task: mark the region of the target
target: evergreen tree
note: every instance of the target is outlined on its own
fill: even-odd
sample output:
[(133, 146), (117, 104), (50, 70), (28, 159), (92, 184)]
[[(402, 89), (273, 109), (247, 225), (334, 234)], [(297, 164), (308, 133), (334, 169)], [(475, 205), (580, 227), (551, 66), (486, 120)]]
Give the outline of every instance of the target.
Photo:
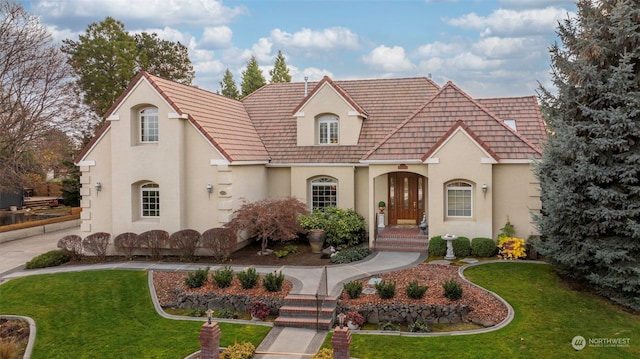
[(241, 82), (242, 98), (250, 94), (266, 84), (266, 81), (259, 67), (255, 56), (252, 56), (250, 60), (247, 63), (246, 69), (242, 73), (242, 84)]
[(224, 74), (222, 81), (220, 82), (221, 90), (221, 95), (234, 99), (240, 99), (240, 94), (238, 90), (231, 71), (227, 68)]
[(541, 185), (542, 213), (536, 218), (542, 237), (536, 244), (539, 250), (555, 267), (559, 273), (587, 282), (605, 297), (635, 310), (640, 310), (640, 7), (637, 0), (604, 0), (596, 2), (581, 0), (578, 4), (577, 17), (565, 20), (557, 30), (563, 46), (554, 45), (551, 49), (552, 67), (557, 96), (542, 87), (541, 94), (543, 109), (550, 133), (543, 158), (535, 171)]
[(145, 70), (155, 75), (186, 84), (190, 84), (194, 76), (194, 71), (188, 56), (188, 50), (184, 45), (160, 39), (155, 33), (151, 34), (143, 33), (133, 36), (125, 31), (125, 24), (108, 16), (104, 21), (90, 24), (84, 35), (80, 35), (78, 41), (67, 39), (63, 41), (62, 51), (68, 55), (70, 63), (78, 78), (78, 84), (87, 105), (100, 117), (104, 115), (133, 78), (138, 71)]
[(280, 50), (279, 50), (275, 61), (274, 68), (269, 71), (271, 78), (270, 82), (274, 83), (283, 82), (291, 82), (291, 77), (289, 73), (289, 70), (285, 62), (285, 58)]

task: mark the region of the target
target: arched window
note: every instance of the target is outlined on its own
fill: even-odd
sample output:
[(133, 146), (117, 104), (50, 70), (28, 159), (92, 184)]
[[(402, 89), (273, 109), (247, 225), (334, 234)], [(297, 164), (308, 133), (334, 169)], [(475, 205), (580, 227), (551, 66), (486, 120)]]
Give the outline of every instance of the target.
[(141, 201), (141, 218), (156, 218), (160, 216), (160, 194), (159, 185), (155, 183), (150, 182), (142, 185), (141, 188), (141, 193), (140, 197)]
[(311, 209), (323, 209), (329, 207), (337, 207), (337, 187), (338, 183), (336, 179), (329, 177), (320, 177), (311, 181)]
[(472, 193), (473, 185), (463, 181), (456, 181), (448, 183), (446, 186), (447, 212), (447, 217), (457, 217), (468, 218), (472, 217)]
[(339, 128), (338, 117), (334, 115), (322, 115), (318, 120), (318, 144), (339, 144)]
[(158, 142), (158, 109), (151, 107), (143, 109), (139, 112), (140, 138), (140, 143), (151, 143)]

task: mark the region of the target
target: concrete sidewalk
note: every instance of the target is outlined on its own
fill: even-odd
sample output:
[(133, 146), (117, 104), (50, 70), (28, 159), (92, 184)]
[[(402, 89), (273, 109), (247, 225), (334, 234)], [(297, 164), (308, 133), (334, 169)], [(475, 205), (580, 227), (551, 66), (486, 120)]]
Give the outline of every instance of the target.
[[(155, 271), (193, 271), (202, 267), (202, 264), (175, 263), (131, 262), (108, 263), (92, 265), (69, 266), (55, 267), (23, 271), (24, 263), (35, 256), (56, 248), (58, 240), (67, 234), (80, 234), (79, 228), (73, 228), (4, 243), (0, 244), (0, 282), (13, 278), (48, 273), (57, 273), (94, 270), (108, 270), (113, 269)], [(327, 286), (330, 296), (338, 296), (342, 289), (342, 283), (375, 274), (415, 266), (426, 258), (419, 253), (395, 252), (377, 252), (366, 260), (349, 264), (327, 266)], [(279, 328), (273, 328), (256, 350), (264, 354), (255, 355), (259, 359), (274, 359), (278, 358), (297, 359), (310, 358), (318, 351), (328, 332), (297, 328)], [(280, 267), (264, 266), (255, 266), (256, 270), (262, 274), (269, 273), (278, 270), (282, 271), (287, 279), (293, 283), (291, 294), (316, 294), (325, 267), (307, 267), (285, 266)], [(160, 308), (156, 296), (152, 295), (156, 307), (161, 315), (168, 317)], [(235, 272), (243, 270), (249, 266), (231, 265)], [(211, 265), (211, 270), (221, 268), (227, 264)]]

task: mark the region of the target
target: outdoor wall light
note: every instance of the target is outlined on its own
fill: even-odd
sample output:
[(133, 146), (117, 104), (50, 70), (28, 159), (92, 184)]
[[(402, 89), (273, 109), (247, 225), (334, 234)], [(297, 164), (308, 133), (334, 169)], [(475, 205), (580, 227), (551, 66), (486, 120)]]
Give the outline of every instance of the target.
[(340, 328), (341, 330), (344, 326), (344, 323), (346, 316), (344, 313), (341, 313), (337, 315), (338, 320)]
[(487, 192), (488, 188), (487, 184), (482, 184), (482, 192), (485, 193)]
[(99, 192), (102, 190), (102, 186), (101, 182), (96, 182), (95, 187), (96, 191)]
[(212, 315), (214, 311), (210, 308), (206, 311), (207, 319), (208, 317), (207, 322), (208, 324), (212, 324)]
[(213, 191), (213, 186), (209, 183), (208, 185), (207, 183), (206, 189), (209, 194), (211, 194)]

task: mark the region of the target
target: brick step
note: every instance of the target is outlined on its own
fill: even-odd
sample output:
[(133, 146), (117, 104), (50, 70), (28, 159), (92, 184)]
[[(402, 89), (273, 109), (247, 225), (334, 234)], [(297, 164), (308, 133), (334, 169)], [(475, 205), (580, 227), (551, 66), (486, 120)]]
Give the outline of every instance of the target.
[(326, 297), (318, 299), (313, 295), (297, 295), (289, 295), (284, 298), (284, 305), (287, 305), (297, 307), (304, 307), (317, 308), (317, 304), (320, 299), (323, 308), (335, 308), (337, 304), (337, 297)]
[(428, 239), (414, 239), (392, 238), (377, 238), (375, 244), (374, 249), (378, 251), (393, 251), (416, 252), (428, 252)]
[(283, 317), (279, 317), (275, 319), (274, 324), (276, 326), (289, 327), (304, 328), (311, 329), (330, 330), (332, 325), (333, 319), (325, 319), (321, 318), (317, 321), (316, 318), (301, 318)]
[(335, 311), (335, 307), (329, 308), (323, 307), (318, 311), (315, 307), (300, 307), (287, 305), (283, 305), (279, 310), (279, 316), (289, 318), (293, 317), (298, 318), (315, 318), (318, 312), (320, 318), (324, 318), (331, 319)]
[(28, 208), (48, 207), (52, 205), (53, 201), (52, 199), (47, 199), (45, 200), (29, 200), (24, 202), (24, 206)]

